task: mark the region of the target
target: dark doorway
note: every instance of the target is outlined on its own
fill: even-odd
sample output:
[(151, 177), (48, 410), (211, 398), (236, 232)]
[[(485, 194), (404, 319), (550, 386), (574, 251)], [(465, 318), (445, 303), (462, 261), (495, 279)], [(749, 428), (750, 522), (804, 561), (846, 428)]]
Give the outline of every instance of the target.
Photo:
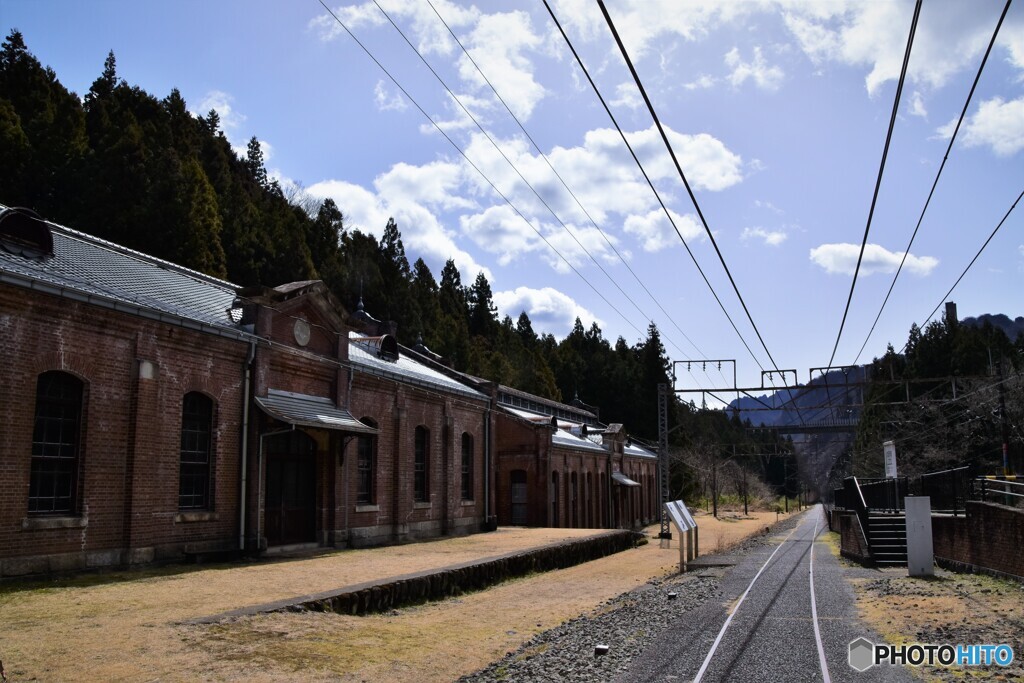
[(527, 482), (527, 472), (524, 470), (513, 470), (511, 473), (511, 524), (515, 526), (524, 526), (528, 524), (528, 505)]
[(315, 441), (300, 430), (288, 434), (270, 438), (267, 442), (265, 517), (267, 543), (271, 546), (312, 542), (316, 540), (316, 502)]

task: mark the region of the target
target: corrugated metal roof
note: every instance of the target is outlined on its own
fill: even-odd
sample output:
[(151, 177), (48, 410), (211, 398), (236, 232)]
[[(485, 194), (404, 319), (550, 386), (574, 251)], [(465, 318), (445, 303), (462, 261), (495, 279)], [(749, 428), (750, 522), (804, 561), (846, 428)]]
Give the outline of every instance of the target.
[(49, 284), (57, 288), (127, 304), (206, 325), (241, 332), (240, 328), (227, 316), (235, 295), (235, 285), (52, 223), (48, 223), (53, 236), (54, 253), (52, 257), (33, 258), (0, 249), (0, 271)]
[(552, 437), (552, 444), (557, 446), (607, 453), (607, 449), (603, 446), (594, 443), (589, 440), (574, 435), (569, 432), (562, 429), (557, 429)]
[(378, 430), (361, 423), (349, 411), (336, 407), (333, 401), (327, 398), (269, 389), (267, 397), (255, 397), (256, 402), (262, 410), (275, 419), (293, 425), (350, 432), (376, 434)]
[(627, 455), (638, 457), (657, 458), (656, 453), (634, 443), (625, 444), (624, 450), (624, 454)]
[(364, 371), (373, 374), (402, 382), (421, 385), (482, 400), (489, 399), (486, 395), (406, 356), (401, 348), (399, 357), (397, 361), (384, 360), (368, 352), (365, 345), (356, 341), (361, 335), (350, 331), (349, 360)]

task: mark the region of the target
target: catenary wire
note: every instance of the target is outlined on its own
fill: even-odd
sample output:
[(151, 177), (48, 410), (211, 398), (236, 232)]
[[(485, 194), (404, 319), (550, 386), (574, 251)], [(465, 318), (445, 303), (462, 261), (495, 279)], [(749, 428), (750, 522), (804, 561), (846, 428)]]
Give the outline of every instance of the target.
[(839, 329), (828, 365), (833, 364), (851, 305), (854, 291), (865, 251), (884, 171), (891, 140), (897, 117), (902, 91), (905, 81), (922, 3), (922, 0), (917, 0), (915, 6), (898, 83), (892, 109), (890, 120), (865, 229), (850, 289)]
[(532, 145), (542, 157), (547, 165), (581, 210), (629, 272), (650, 298), (672, 324), (700, 356), (707, 357), (705, 353), (698, 347), (682, 329), (673, 317), (669, 314), (643, 281), (639, 277), (582, 203), (576, 194), (570, 187), (507, 103), (484, 72), (463, 43), (437, 9), (432, 0), (425, 0), (470, 61), (474, 67)]
[(905, 249), (899, 265), (876, 316), (864, 341), (854, 360), (854, 365), (858, 362), (868, 343), (884, 310), (912, 247), (939, 181), (958, 133), (963, 122), (981, 76), (994, 45), (1005, 17), (1013, 0), (1007, 0), (995, 28), (979, 67), (955, 127), (950, 138), (947, 148), (913, 232)]
[(644, 333), (617, 308), (546, 238), (495, 184), (469, 157), (466, 153), (421, 106), (346, 25), (328, 6), (323, 0), (317, 0), (331, 16), (370, 58), (388, 77), (392, 82), (432, 124), (441, 134), (460, 154), (467, 162), (535, 233), (582, 280), (615, 312), (642, 337)]
[[(740, 303), (760, 343), (776, 372), (782, 374), (777, 363), (770, 352), (728, 267), (725, 260), (674, 151), (668, 139), (667, 135), (634, 65), (625, 47), (603, 0), (598, 0), (598, 4), (627, 66), (655, 124), (709, 239)], [(802, 424), (803, 418), (798, 405), (793, 403)], [(793, 393), (787, 389), (791, 399)]]
[[(441, 85), (519, 177), (554, 218), (605, 276), (646, 320), (653, 320), (605, 269), (560, 217), (534, 186), (524, 175), (513, 161), (482, 125), (476, 117), (465, 105), (460, 97), (456, 95), (400, 27), (377, 0), (372, 0), (380, 11)], [(674, 341), (670, 340), (681, 352), (682, 350)], [(600, 233), (604, 236), (599, 227), (595, 225)], [(686, 337), (692, 346), (694, 343)]]
[(737, 327), (692, 251), (689, 245), (683, 237), (674, 219), (639, 159), (627, 137), (612, 113), (608, 105), (572, 43), (550, 6), (548, 0), (543, 1), (552, 19), (608, 115), (660, 205), (664, 213), (683, 244), (687, 252), (719, 306), (725, 315), (733, 329), (751, 357), (761, 370), (765, 369)]
[[(980, 256), (984, 250), (995, 236), (1020, 201), (1024, 194), (1024, 190), (1021, 192), (996, 226), (954, 283), (949, 289), (925, 320), (919, 328), (923, 329), (933, 317), (940, 307), (948, 298)], [(901, 352), (908, 347), (905, 343)]]

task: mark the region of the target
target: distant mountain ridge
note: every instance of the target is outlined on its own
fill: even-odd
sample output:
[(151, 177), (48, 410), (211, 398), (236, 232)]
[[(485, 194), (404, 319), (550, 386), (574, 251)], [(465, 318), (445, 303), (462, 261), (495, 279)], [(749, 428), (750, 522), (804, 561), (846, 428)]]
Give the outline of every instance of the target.
[(994, 327), (1003, 331), (1011, 341), (1015, 341), (1019, 335), (1024, 334), (1024, 317), (1019, 317), (1012, 319), (1008, 316), (1004, 314), (983, 314), (976, 317), (966, 317), (959, 322), (963, 325), (981, 328), (988, 322)]
[[(866, 366), (857, 366), (846, 373), (835, 371), (816, 377), (809, 383), (791, 392), (783, 390), (757, 397), (744, 396), (729, 403), (728, 411), (739, 411), (741, 420), (749, 420), (753, 426), (785, 426), (831, 419), (841, 419), (859, 416), (859, 408), (852, 405), (860, 395), (861, 387), (850, 387), (846, 385), (865, 381), (867, 374)], [(830, 412), (827, 407), (830, 403), (833, 407)]]

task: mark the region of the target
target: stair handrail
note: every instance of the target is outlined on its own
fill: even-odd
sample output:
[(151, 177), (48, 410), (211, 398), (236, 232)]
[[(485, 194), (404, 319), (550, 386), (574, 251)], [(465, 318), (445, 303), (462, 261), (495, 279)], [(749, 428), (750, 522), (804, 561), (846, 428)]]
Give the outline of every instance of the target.
[(861, 527), (861, 530), (868, 554), (873, 557), (872, 547), (870, 533), (869, 514), (869, 510), (859, 483), (855, 475), (852, 478), (853, 486), (857, 493), (857, 500), (853, 502), (859, 502), (856, 511), (856, 515)]

